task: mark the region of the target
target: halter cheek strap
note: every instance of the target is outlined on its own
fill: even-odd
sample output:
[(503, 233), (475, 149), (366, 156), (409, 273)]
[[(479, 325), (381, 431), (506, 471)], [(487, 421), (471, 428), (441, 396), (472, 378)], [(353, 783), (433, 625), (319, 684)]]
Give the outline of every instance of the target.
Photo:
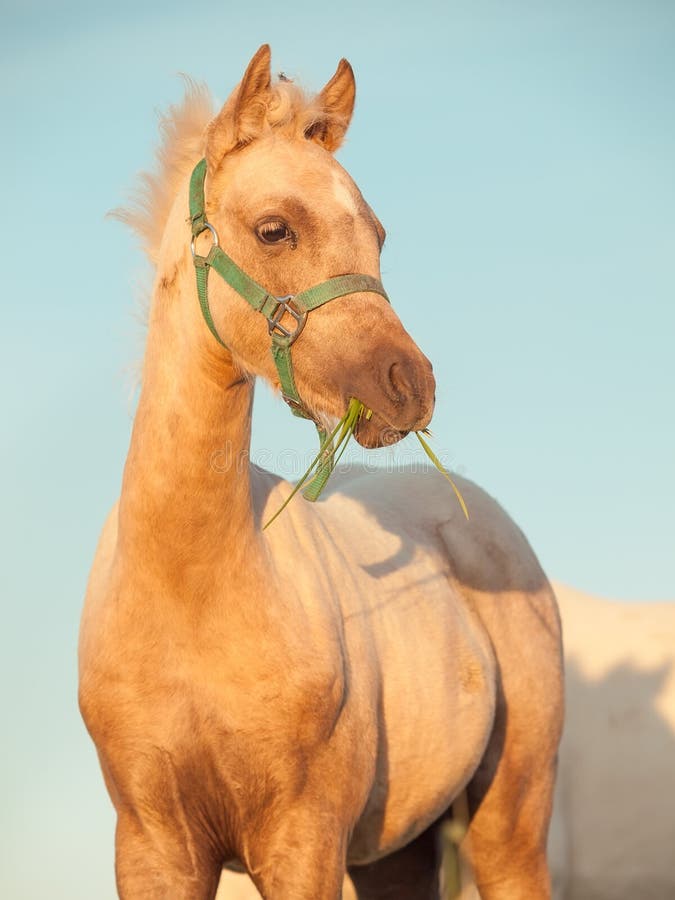
[[(335, 277), (297, 294), (278, 297), (268, 292), (237, 265), (220, 247), (216, 230), (206, 219), (204, 188), (207, 166), (203, 158), (194, 169), (190, 180), (189, 203), (192, 237), (191, 250), (195, 267), (198, 297), (203, 316), (209, 329), (220, 344), (226, 347), (217, 330), (211, 314), (208, 298), (208, 277), (211, 267), (253, 308), (265, 316), (271, 338), (271, 350), (279, 378), (282, 395), (294, 414), (307, 419), (313, 419), (300, 398), (293, 374), (291, 347), (305, 326), (309, 312), (336, 298), (355, 293), (369, 292), (376, 293), (389, 300), (382, 284), (378, 279), (367, 275), (347, 274)], [(332, 471), (334, 464), (333, 447), (324, 428), (317, 424), (323, 456), (322, 464), (314, 477), (302, 492), (306, 499), (317, 500)], [(196, 253), (196, 238), (206, 230), (211, 233), (213, 243), (207, 255), (202, 256)]]

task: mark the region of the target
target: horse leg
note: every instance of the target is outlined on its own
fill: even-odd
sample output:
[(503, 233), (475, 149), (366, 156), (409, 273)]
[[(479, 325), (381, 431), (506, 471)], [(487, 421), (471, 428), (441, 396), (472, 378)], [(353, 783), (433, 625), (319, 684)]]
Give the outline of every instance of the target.
[(555, 764), (552, 759), (548, 764), (531, 761), (532, 769), (513, 758), (513, 752), (502, 753), (498, 763), (492, 758), (494, 751), (489, 750), (485, 765), (477, 774), (467, 791), (472, 815), (467, 834), (460, 848), (468, 862), (482, 900), (551, 900), (551, 888), (546, 856), (546, 842), (555, 776)]
[(294, 813), (288, 812), (265, 834), (261, 828), (247, 855), (246, 867), (259, 892), (265, 900), (340, 900), (346, 867), (345, 861), (347, 840), (344, 824), (331, 814), (323, 814), (319, 811), (302, 810)]
[(437, 825), (433, 825), (408, 844), (388, 856), (367, 865), (350, 867), (349, 873), (355, 888), (358, 900), (438, 900), (440, 887), (440, 869), (442, 856), (437, 833)]
[(163, 822), (160, 828), (146, 828), (135, 816), (119, 816), (116, 831), (116, 870), (117, 888), (121, 900), (201, 900), (214, 900), (222, 867), (209, 854), (184, 832), (179, 833), (170, 831)]
[[(550, 630), (539, 642), (527, 640), (527, 634), (537, 634), (533, 629), (523, 631), (522, 643), (514, 648), (502, 646), (498, 632), (491, 630), (499, 666), (499, 684), (494, 728), (484, 757), (467, 789), (469, 809), (469, 826), (461, 848), (471, 867), (482, 900), (550, 900), (551, 888), (546, 853), (556, 774), (557, 750), (562, 726), (563, 709), (561, 653), (555, 606), (539, 607), (539, 615), (547, 617)], [(489, 608), (480, 611), (489, 622)]]

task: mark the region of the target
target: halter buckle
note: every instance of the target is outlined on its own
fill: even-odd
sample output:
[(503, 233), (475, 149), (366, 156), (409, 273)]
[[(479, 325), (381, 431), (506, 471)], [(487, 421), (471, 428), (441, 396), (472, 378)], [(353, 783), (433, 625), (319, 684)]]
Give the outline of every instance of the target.
[[(307, 311), (299, 311), (293, 306), (289, 302), (295, 299), (293, 295), (285, 295), (287, 296), (273, 298), (277, 304), (272, 314), (267, 317), (268, 327), (269, 334), (278, 334), (290, 340), (289, 343), (293, 343), (301, 332), (305, 324), (307, 316)], [(292, 331), (280, 323), (285, 313), (288, 313), (296, 323), (296, 328)]]

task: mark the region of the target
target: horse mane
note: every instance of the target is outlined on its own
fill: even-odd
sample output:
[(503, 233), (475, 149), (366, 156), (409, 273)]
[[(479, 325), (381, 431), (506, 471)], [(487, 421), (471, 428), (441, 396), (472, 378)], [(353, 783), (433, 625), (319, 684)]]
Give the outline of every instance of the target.
[[(204, 155), (208, 128), (215, 114), (212, 97), (207, 87), (184, 75), (185, 91), (181, 103), (170, 105), (159, 121), (160, 143), (156, 152), (156, 171), (141, 172), (129, 206), (116, 209), (110, 214), (129, 226), (140, 238), (142, 247), (153, 266), (157, 264), (163, 234), (178, 191), (197, 161)], [(269, 91), (266, 102), (265, 130), (273, 129), (291, 137), (307, 134), (307, 130), (320, 121), (321, 112), (297, 85), (281, 74)], [(226, 104), (234, 108), (236, 90)]]

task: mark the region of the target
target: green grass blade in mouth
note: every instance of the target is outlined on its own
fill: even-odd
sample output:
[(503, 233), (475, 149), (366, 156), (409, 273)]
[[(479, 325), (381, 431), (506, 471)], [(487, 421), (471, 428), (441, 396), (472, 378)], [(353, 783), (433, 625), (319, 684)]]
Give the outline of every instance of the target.
[[(349, 402), (346, 413), (321, 445), (319, 451), (307, 469), (276, 513), (264, 524), (263, 530), (270, 526), (284, 510), (293, 498), (311, 479), (326, 461), (331, 465), (329, 475), (317, 491), (307, 498), (312, 501), (316, 500), (325, 486), (332, 471), (343, 453), (352, 435), (365, 408), (361, 402), (353, 398)], [(337, 437), (337, 444), (334, 443)]]
[(344, 428), (337, 446), (333, 466), (337, 466), (356, 428), (361, 417), (365, 411), (367, 417), (367, 412), (364, 404), (359, 401), (352, 399), (349, 406)]
[(293, 498), (301, 489), (306, 483), (321, 463), (324, 455), (328, 448), (332, 446), (335, 437), (342, 426), (346, 415), (337, 424), (333, 431), (328, 435), (308, 468), (296, 484), (292, 491), (274, 515), (263, 525), (263, 530), (269, 527), (284, 510)]
[(303, 498), (310, 502), (315, 502), (320, 497), (348, 444), (362, 413), (364, 407), (360, 402), (352, 398), (349, 402), (347, 412), (341, 421), (342, 423), (337, 439), (337, 444), (332, 444), (324, 453), (322, 460), (315, 470), (310, 480), (302, 490)]
[[(429, 459), (438, 470), (450, 483), (459, 502), (466, 519), (469, 520), (469, 516), (467, 507), (463, 497), (459, 489), (426, 440), (422, 435), (422, 432), (415, 432), (415, 433), (421, 445)], [(426, 430), (425, 434), (430, 434)]]
[[(305, 496), (307, 500), (314, 501), (318, 498), (340, 460), (362, 416), (369, 420), (372, 416), (372, 411), (366, 408), (361, 401), (351, 398), (344, 416), (340, 419), (333, 430), (321, 444), (319, 451), (305, 472), (296, 484), (289, 495), (276, 512), (263, 526), (263, 531), (275, 521), (298, 492), (305, 487), (310, 487)], [(458, 487), (429, 445), (423, 434), (430, 435), (427, 429), (415, 433), (427, 457), (451, 485), (465, 516), (469, 521), (469, 513), (463, 497)], [(321, 477), (316, 478), (318, 472), (328, 466), (328, 474), (323, 472)]]

